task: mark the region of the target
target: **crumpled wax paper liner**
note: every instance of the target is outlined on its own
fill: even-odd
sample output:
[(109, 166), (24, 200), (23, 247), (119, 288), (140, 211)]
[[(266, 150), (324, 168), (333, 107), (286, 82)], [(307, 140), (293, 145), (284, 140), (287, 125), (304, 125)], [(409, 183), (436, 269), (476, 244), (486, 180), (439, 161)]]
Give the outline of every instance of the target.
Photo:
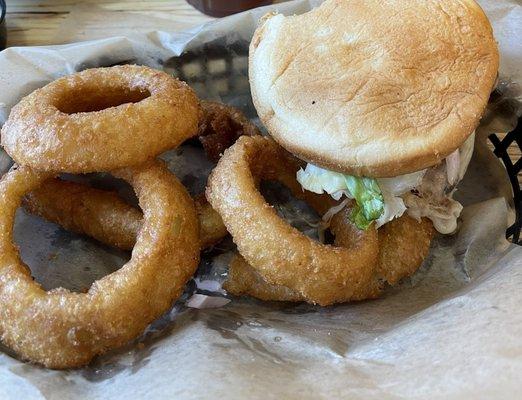
[[(502, 166), (485, 144), (488, 133), (510, 131), (520, 110), (522, 71), (521, 31), (522, 11), (516, 0), (479, 1), (492, 20), (502, 57), (497, 100), (490, 105), (478, 131), (475, 155), (456, 196), (465, 206), (457, 235), (435, 238), (430, 254), (419, 271), (377, 300), (323, 308), (302, 304), (265, 303), (246, 298), (236, 299), (223, 308), (198, 310), (185, 307), (184, 299), (196, 290), (194, 281), (188, 285), (186, 296), (152, 326), (139, 341), (99, 358), (86, 368), (68, 371), (53, 371), (18, 361), (7, 348), (0, 355), (0, 398), (13, 399), (118, 398), (249, 398), (253, 399), (290, 398), (314, 399), (335, 397), (361, 399), (403, 398), (444, 399), (514, 398), (521, 391), (522, 361), (522, 249), (504, 240), (505, 229), (513, 214), (508, 200), (512, 194)], [(0, 53), (0, 123), (6, 120), (10, 108), (24, 95), (58, 77), (90, 67), (127, 63), (146, 64), (185, 77), (201, 97), (221, 100), (239, 107), (255, 120), (248, 87), (245, 52), (258, 18), (273, 8), (288, 14), (305, 12), (320, 2), (294, 1), (240, 14), (180, 33), (153, 31), (99, 40), (52, 47), (12, 48)], [(111, 249), (19, 211), (14, 233), (23, 258), (30, 266), (37, 280), (47, 287), (65, 286), (76, 290), (120, 266), (129, 254)], [(188, 145), (162, 156), (195, 194), (203, 189), (210, 166), (202, 157), (200, 149)], [(226, 244), (204, 255), (199, 280), (222, 281), (228, 256)], [(198, 70), (197, 66), (209, 64), (214, 53), (226, 60), (226, 77)], [(97, 175), (83, 178), (100, 187), (110, 183)], [(5, 172), (12, 161), (2, 152), (0, 156), (0, 169)], [(128, 195), (128, 188), (115, 184), (122, 194)], [(295, 202), (282, 205), (294, 212)]]

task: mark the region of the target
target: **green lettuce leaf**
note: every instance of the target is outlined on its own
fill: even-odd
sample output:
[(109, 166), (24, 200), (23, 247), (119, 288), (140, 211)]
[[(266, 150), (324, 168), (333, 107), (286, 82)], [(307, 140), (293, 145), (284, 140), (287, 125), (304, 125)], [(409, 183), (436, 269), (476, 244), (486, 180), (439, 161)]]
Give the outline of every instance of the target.
[(384, 199), (381, 191), (375, 179), (369, 178), (344, 175), (347, 189), (354, 198), (357, 205), (354, 209), (351, 215), (351, 219), (359, 229), (367, 229), (371, 223), (373, 221), (379, 218), (384, 213)]
[(355, 199), (356, 205), (352, 214), (352, 220), (359, 229), (366, 229), (370, 225), (372, 221), (379, 219), (384, 213), (385, 208), (384, 197), (377, 181), (371, 178), (351, 176), (321, 168), (309, 163), (304, 170), (302, 169), (297, 172), (297, 180), (304, 189), (320, 194), (325, 192), (331, 195), (334, 199), (339, 200), (344, 195), (349, 198)]

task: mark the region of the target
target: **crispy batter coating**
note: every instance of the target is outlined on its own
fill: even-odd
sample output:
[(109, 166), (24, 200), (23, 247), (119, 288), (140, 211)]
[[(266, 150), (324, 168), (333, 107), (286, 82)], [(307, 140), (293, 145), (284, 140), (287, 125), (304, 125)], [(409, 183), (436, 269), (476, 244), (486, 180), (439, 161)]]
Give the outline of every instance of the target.
[(44, 182), (41, 186), (27, 194), (23, 200), (23, 205), (26, 211), (60, 225), (65, 229), (81, 234), (85, 234), (105, 244), (126, 250), (130, 250), (134, 247), (142, 222), (143, 215), (140, 211), (122, 200), (116, 192), (95, 189), (83, 184), (52, 178)]
[(107, 171), (131, 165), (138, 165), (181, 143), (196, 134), (200, 112), (198, 99), (192, 89), (186, 84), (163, 72), (142, 66), (126, 65), (106, 68), (90, 69), (58, 79), (24, 97), (12, 110), (1, 132), (2, 144), (7, 152), (17, 163), (41, 170), (75, 173)]
[(271, 140), (265, 137), (249, 137), (243, 136), (227, 150), (210, 176), (206, 193), (207, 198), (212, 206), (221, 216), (225, 225), (236, 243), (239, 252), (267, 283), (289, 287), (311, 302), (324, 305), (375, 296), (380, 288), (376, 280), (378, 253), (377, 241), (366, 239), (376, 234), (375, 230), (361, 231), (362, 239), (354, 242), (350, 248), (322, 244), (306, 236), (280, 218), (258, 191), (255, 177), (266, 176), (267, 171), (271, 171), (276, 175), (284, 167), (295, 176), (296, 170), (291, 171), (291, 166), (295, 164), (294, 158)]
[(198, 216), (200, 229), (200, 236), (201, 250), (212, 246), (221, 241), (229, 233), (224, 225), (220, 215), (215, 211), (207, 201), (203, 193), (202, 194), (195, 196), (194, 199)]
[(271, 284), (265, 281), (259, 273), (237, 252), (229, 265), (227, 279), (222, 286), (227, 292), (236, 296), (243, 296), (247, 295), (261, 300), (270, 301), (305, 302), (306, 298), (298, 292), (282, 285)]
[[(134, 247), (142, 222), (143, 214), (138, 210), (121, 199), (115, 192), (93, 188), (83, 184), (53, 178), (46, 181), (38, 188), (26, 195), (23, 201), (23, 205), (26, 211), (55, 223), (70, 231), (87, 235), (105, 244), (125, 250), (130, 250)], [(228, 233), (218, 213), (212, 209), (203, 195), (198, 195), (194, 199), (200, 226), (200, 240), (202, 249), (209, 247), (217, 243)]]
[(428, 254), (435, 231), (432, 223), (428, 218), (423, 218), (419, 221), (405, 215), (397, 219), (393, 220), (386, 224), (378, 230), (379, 236), (379, 255), (378, 274), (381, 279), (393, 286), (403, 278), (410, 276), (416, 272)]
[(198, 133), (198, 137), (208, 157), (211, 161), (217, 162), (225, 150), (229, 147), (242, 135), (252, 136), (261, 134), (258, 128), (239, 110), (231, 106), (222, 103), (209, 101), (201, 101), (202, 117), (199, 123)]
[[(277, 301), (300, 302), (307, 301), (306, 297), (296, 291), (284, 286), (271, 284), (265, 281), (261, 275), (252, 267), (248, 263), (240, 254), (236, 254), (230, 263), (227, 279), (224, 284), (224, 288), (230, 293), (237, 296), (244, 295), (249, 295), (265, 301)], [(377, 251), (378, 242), (378, 238), (374, 228), (370, 227), (369, 232), (365, 232), (358, 229), (348, 220), (349, 215), (352, 210), (351, 204), (333, 216), (330, 226), (330, 230), (335, 235), (334, 246), (341, 246), (357, 251), (361, 246), (361, 241), (366, 241), (365, 245)], [(366, 298), (375, 297), (379, 294), (379, 286), (377, 281), (373, 293), (369, 291)], [(339, 290), (343, 291), (342, 286)], [(335, 290), (332, 286), (332, 291)]]
[[(403, 216), (386, 224), (377, 231), (379, 250), (378, 271), (376, 278), (378, 282), (386, 282), (391, 285), (395, 284), (401, 279), (411, 275), (419, 268), (429, 251), (431, 240), (434, 234), (433, 224), (427, 219), (423, 219), (419, 222), (407, 216)], [(274, 285), (267, 282), (246, 261), (241, 255), (236, 254), (231, 263), (226, 281), (223, 286), (229, 293), (238, 296), (248, 295), (266, 301), (304, 302), (309, 300), (299, 293), (281, 285)], [(337, 245), (349, 244), (352, 239), (350, 234), (344, 234), (338, 231), (335, 236)], [(344, 230), (350, 230), (355, 233), (359, 230), (345, 219), (339, 226)], [(334, 218), (340, 223), (338, 214)], [(380, 293), (375, 292), (375, 297)]]
[(197, 268), (199, 257), (198, 224), (194, 203), (184, 187), (162, 162), (154, 161), (138, 167), (130, 167), (116, 171), (114, 175), (128, 181), (133, 187), (145, 216), (130, 261), (115, 272), (95, 282), (86, 293), (75, 293), (62, 288), (45, 291), (31, 276), (29, 268), (21, 261), (18, 251), (13, 243), (13, 227), (15, 212), (25, 193), (36, 188), (52, 175), (37, 171), (25, 166), (15, 167), (0, 180), (0, 288), (0, 332), (2, 341), (25, 359), (53, 368), (65, 368), (85, 365), (96, 355), (126, 343), (139, 335), (149, 323), (169, 309)]

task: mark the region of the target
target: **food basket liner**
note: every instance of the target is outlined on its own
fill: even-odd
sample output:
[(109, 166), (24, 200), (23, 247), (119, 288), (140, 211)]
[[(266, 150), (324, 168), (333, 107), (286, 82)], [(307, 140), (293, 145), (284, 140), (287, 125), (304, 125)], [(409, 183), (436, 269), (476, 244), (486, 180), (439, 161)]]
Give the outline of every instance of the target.
[[(522, 299), (522, 249), (506, 240), (506, 228), (516, 221), (514, 191), (501, 159), (509, 139), (520, 146), (519, 133), (494, 141), (514, 129), (520, 113), (522, 53), (513, 51), (522, 23), (522, 15), (516, 1), (480, 1), (493, 23), (503, 59), (497, 91), (477, 131), (476, 150), (467, 173), (455, 196), (465, 205), (458, 234), (436, 237), (426, 261), (414, 276), (389, 289), (377, 300), (322, 308), (304, 304), (267, 303), (245, 298), (233, 298), (227, 306), (215, 309), (187, 309), (185, 300), (195, 292), (224, 297), (218, 286), (223, 281), (233, 245), (230, 240), (203, 254), (197, 279), (190, 282), (183, 297), (136, 342), (96, 359), (90, 366), (78, 370), (53, 371), (19, 361), (7, 348), (0, 355), (0, 398), (15, 399), (114, 398), (228, 398), (233, 399), (316, 398), (476, 398), (511, 397), (522, 389), (522, 316), (519, 310)], [(232, 16), (182, 33), (154, 31), (67, 45), (30, 48), (9, 48), (0, 54), (0, 123), (6, 120), (10, 108), (24, 95), (61, 76), (90, 67), (135, 63), (162, 69), (189, 82), (202, 98), (222, 101), (242, 109), (248, 117), (258, 123), (251, 100), (247, 76), (248, 43), (259, 18), (270, 9), (290, 14), (305, 12), (320, 2), (293, 1)], [(35, 277), (46, 288), (64, 286), (79, 291), (126, 261), (129, 255), (72, 233), (18, 210), (14, 237)], [(203, 190), (211, 165), (205, 160), (199, 147), (191, 143), (161, 156), (194, 194)], [(98, 187), (110, 187), (131, 198), (128, 187), (99, 174), (76, 178)], [(295, 201), (283, 198), (279, 206), (293, 218), (299, 208)], [(0, 168), (5, 172), (12, 163), (8, 156), (0, 153)], [(495, 155), (488, 146), (488, 136), (496, 145)], [(510, 230), (510, 237), (516, 239), (516, 231)]]

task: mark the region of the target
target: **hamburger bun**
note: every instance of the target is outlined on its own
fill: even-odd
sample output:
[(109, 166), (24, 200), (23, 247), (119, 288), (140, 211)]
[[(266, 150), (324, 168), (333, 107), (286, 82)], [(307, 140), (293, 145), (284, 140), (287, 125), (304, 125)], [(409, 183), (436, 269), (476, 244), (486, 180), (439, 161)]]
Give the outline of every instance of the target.
[(319, 7), (302, 15), (286, 17), (277, 13), (264, 16), (250, 44), (249, 76), (253, 100), (260, 118), (273, 138), (289, 151), (306, 161), (328, 169), (351, 175), (375, 177), (390, 177), (418, 171), (438, 163), (461, 145), (476, 128), (483, 113), (497, 76), (499, 57), (489, 20), (474, 0), (327, 0)]

